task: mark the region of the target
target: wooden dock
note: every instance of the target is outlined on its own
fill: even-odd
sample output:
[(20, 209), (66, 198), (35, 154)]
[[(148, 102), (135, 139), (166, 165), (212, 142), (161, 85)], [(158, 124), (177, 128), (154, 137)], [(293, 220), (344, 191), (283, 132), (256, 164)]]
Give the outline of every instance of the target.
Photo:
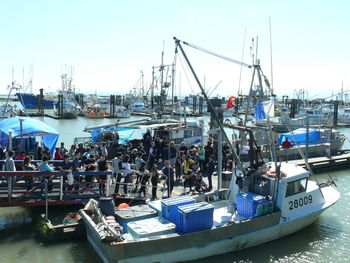
[[(331, 171), (341, 169), (349, 169), (350, 167), (350, 153), (347, 153), (339, 155), (330, 157), (331, 158), (325, 157), (308, 158), (308, 163), (313, 171), (316, 172)], [(294, 160), (288, 162), (293, 163), (299, 166), (306, 168), (306, 165), (304, 160)]]

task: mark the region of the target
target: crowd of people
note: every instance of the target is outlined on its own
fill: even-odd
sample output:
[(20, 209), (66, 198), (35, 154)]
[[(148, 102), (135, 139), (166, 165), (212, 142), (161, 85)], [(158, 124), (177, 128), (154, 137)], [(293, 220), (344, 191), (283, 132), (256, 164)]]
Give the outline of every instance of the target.
[[(81, 189), (78, 184), (84, 182), (87, 187), (94, 188), (94, 183), (99, 182), (100, 193), (104, 194), (106, 190), (106, 175), (88, 176), (76, 175), (70, 179), (72, 172), (81, 171), (87, 171), (112, 172), (112, 179), (116, 182), (115, 195), (129, 195), (132, 191), (140, 196), (147, 197), (147, 186), (150, 182), (152, 188), (151, 199), (157, 199), (157, 189), (161, 182), (165, 194), (170, 197), (175, 184), (182, 185), (185, 193), (188, 187), (190, 193), (195, 191), (195, 183), (199, 176), (206, 178), (207, 183), (205, 191), (210, 191), (213, 187), (212, 178), (217, 166), (216, 157), (217, 153), (210, 139), (206, 145), (194, 145), (188, 146), (183, 143), (176, 145), (174, 141), (167, 141), (163, 139), (153, 139), (149, 131), (139, 140), (133, 140), (124, 146), (116, 141), (107, 147), (106, 143), (92, 144), (87, 148), (81, 143), (77, 145), (73, 144), (68, 150), (63, 142), (55, 150), (53, 156), (46, 150), (39, 148), (35, 158), (43, 160), (39, 165), (33, 165), (30, 155), (20, 151), (17, 155), (12, 151), (8, 151), (5, 163), (6, 171), (22, 170), (27, 171), (48, 171), (59, 170), (66, 173), (65, 181), (75, 180), (76, 184), (71, 184), (63, 190), (77, 192)], [(222, 166), (224, 170), (232, 171), (234, 164), (228, 144), (223, 143)], [(50, 160), (54, 160), (54, 166), (48, 164)], [(15, 164), (14, 160), (22, 160), (24, 161)], [(34, 179), (25, 179), (29, 184)]]

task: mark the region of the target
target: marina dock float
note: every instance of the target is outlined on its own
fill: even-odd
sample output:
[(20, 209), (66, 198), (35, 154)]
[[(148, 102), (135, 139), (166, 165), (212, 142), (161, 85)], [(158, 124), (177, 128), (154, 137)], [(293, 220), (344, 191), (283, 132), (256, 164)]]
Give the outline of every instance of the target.
[[(311, 167), (312, 171), (317, 172), (329, 171), (337, 169), (346, 169), (350, 168), (350, 153), (344, 153), (344, 154), (328, 157), (320, 157), (310, 158), (308, 159), (308, 163)], [(306, 166), (305, 161), (301, 159), (302, 160), (297, 160), (289, 161), (289, 162), (305, 168)]]

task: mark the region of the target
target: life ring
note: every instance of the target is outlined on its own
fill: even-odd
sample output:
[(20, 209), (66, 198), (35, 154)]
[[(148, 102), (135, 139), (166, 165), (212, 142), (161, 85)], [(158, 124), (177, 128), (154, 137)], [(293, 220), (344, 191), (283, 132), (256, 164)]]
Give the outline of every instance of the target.
[[(269, 177), (274, 178), (276, 177), (276, 171), (270, 170), (265, 174)], [(281, 171), (280, 174), (281, 178), (283, 178), (287, 176), (287, 174), (285, 172)]]

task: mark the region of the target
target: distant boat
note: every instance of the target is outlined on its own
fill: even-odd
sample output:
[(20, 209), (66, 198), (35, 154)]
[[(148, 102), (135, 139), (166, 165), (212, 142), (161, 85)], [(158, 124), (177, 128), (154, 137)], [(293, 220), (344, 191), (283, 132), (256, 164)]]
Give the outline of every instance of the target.
[[(67, 73), (61, 75), (62, 83), (62, 88), (59, 92), (59, 100), (57, 104), (57, 115), (63, 118), (64, 119), (76, 119), (81, 109), (81, 107), (75, 100), (75, 92), (73, 87), (72, 86), (72, 77), (68, 77)], [(60, 102), (61, 104), (62, 102), (61, 107), (60, 106)]]
[(144, 112), (145, 110), (145, 104), (141, 101), (135, 101), (135, 102), (131, 104), (131, 106), (130, 110), (133, 112)]
[(0, 119), (8, 118), (17, 116), (19, 112), (19, 108), (18, 110), (17, 105), (5, 104), (1, 105), (0, 106)]
[(131, 115), (131, 111), (125, 107), (123, 106), (115, 106), (115, 117), (118, 118), (129, 118)]
[(87, 118), (105, 118), (106, 114), (103, 108), (99, 104), (95, 104), (94, 106), (88, 107), (88, 109), (83, 112), (84, 116)]
[[(16, 93), (16, 95), (18, 98), (24, 109), (35, 109), (39, 108), (39, 100), (38, 96), (37, 96), (32, 93)], [(51, 109), (54, 107), (55, 101), (53, 100), (44, 99), (43, 102), (43, 107), (46, 109)]]

